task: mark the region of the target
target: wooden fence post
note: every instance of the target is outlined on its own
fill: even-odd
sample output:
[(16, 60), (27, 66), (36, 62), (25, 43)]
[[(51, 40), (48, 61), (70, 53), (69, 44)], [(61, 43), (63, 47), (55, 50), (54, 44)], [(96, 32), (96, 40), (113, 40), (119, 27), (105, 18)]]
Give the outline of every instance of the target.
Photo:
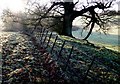
[(50, 34), (46, 47), (47, 48), (49, 44), (52, 34), (51, 32)]
[(54, 42), (52, 47), (50, 53), (52, 53), (54, 47), (58, 37), (58, 35), (57, 35)]
[(87, 70), (85, 75), (83, 79), (83, 83), (85, 81), (89, 72), (91, 68), (94, 63), (95, 59), (95, 56), (93, 56), (93, 58), (88, 68), (88, 70)]
[(65, 71), (67, 67), (70, 62), (70, 60), (69, 60), (71, 57), (73, 50), (74, 46), (73, 45), (70, 51), (70, 54), (68, 55), (65, 67)]
[(44, 35), (45, 29), (46, 28), (44, 28), (41, 34), (41, 38), (40, 39), (42, 45), (42, 40)]
[(59, 52), (57, 60), (58, 60), (61, 55), (61, 53), (65, 44), (66, 41), (64, 41)]
[(45, 43), (47, 36), (48, 32), (47, 30), (43, 43)]

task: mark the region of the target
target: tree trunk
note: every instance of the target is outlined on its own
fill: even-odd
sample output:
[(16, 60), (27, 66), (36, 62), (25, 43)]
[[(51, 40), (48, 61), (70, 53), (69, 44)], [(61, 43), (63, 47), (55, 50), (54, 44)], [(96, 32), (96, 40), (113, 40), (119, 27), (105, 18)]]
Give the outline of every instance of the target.
[[(64, 7), (64, 13), (63, 24), (63, 28), (61, 34), (64, 35), (68, 36), (73, 37), (72, 34), (72, 25), (73, 19), (72, 15), (73, 13), (74, 3), (72, 2), (65, 2)], [(70, 0), (72, 1), (74, 0)]]
[(70, 16), (65, 16), (64, 19), (63, 24), (63, 28), (61, 34), (67, 36), (73, 37), (72, 34), (72, 21)]

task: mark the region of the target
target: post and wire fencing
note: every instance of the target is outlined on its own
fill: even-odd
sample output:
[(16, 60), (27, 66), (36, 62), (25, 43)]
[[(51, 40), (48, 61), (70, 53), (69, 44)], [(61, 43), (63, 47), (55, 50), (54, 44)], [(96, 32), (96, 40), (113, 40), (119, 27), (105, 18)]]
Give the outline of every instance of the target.
[[(49, 30), (44, 28), (40, 28), (40, 31), (36, 30), (34, 33), (37, 44), (39, 46), (45, 49), (50, 53), (52, 58), (56, 61), (59, 66), (64, 73), (60, 75), (63, 77), (68, 78), (75, 82), (75, 83), (84, 82), (82, 83), (87, 83), (87, 81), (95, 82), (110, 83), (110, 81), (113, 79), (110, 79), (110, 74), (114, 74), (115, 77), (117, 73), (110, 69), (112, 68), (109, 67), (104, 65), (102, 61), (97, 57), (96, 56), (94, 53), (90, 55), (88, 53), (78, 49), (67, 40), (65, 40), (61, 39), (59, 35), (54, 32), (49, 31)], [(114, 79), (113, 81), (115, 81)]]

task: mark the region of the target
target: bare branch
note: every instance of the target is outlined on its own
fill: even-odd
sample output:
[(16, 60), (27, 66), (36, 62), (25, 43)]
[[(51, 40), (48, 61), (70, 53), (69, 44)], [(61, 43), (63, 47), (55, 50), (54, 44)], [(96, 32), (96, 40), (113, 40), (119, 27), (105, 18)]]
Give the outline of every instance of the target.
[(83, 15), (80, 16), (84, 16), (88, 18), (93, 18), (91, 16), (83, 14)]
[(79, 0), (77, 2), (76, 1), (74, 5), (75, 5), (80, 2), (79, 1)]
[(53, 4), (48, 10), (45, 14), (44, 16), (46, 16), (49, 12), (50, 11), (51, 11), (54, 6), (59, 5), (63, 5), (65, 3), (61, 2), (54, 2)]

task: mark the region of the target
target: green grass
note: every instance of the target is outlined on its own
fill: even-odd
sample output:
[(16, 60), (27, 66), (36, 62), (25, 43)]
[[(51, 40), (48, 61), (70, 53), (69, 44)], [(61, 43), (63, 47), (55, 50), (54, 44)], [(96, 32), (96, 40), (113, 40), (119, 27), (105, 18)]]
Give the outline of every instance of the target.
[(105, 44), (96, 42), (91, 42), (98, 46), (104, 47), (111, 50), (115, 51), (120, 52), (120, 46), (114, 46), (109, 44)]
[[(94, 44), (87, 41), (76, 39), (65, 36), (59, 36), (59, 39), (61, 39), (62, 43), (65, 39), (66, 41), (66, 43), (64, 47), (66, 51), (65, 50), (65, 54), (63, 51), (63, 58), (67, 59), (66, 58), (66, 53), (68, 56), (68, 52), (69, 53), (72, 46), (74, 46), (74, 49), (72, 53), (72, 59), (70, 60), (74, 60), (72, 61), (77, 62), (82, 61), (83, 63), (85, 62), (89, 62), (92, 60), (89, 58), (93, 58), (94, 55), (97, 59), (95, 60), (97, 60), (94, 64), (96, 67), (97, 65), (99, 69), (103, 69), (103, 71), (98, 71), (96, 74), (100, 73), (104, 73), (104, 66), (106, 69), (109, 68), (110, 72), (107, 72), (113, 75), (109, 75), (112, 80), (114, 80), (115, 75), (113, 74), (118, 73), (120, 73), (120, 52), (117, 51), (117, 46), (113, 46), (104, 44), (94, 43)], [(56, 49), (54, 50), (59, 51), (60, 48), (59, 43), (60, 42), (56, 42), (57, 47), (54, 48)], [(94, 75), (95, 73), (94, 70), (97, 68), (93, 68), (93, 69)], [(54, 40), (53, 40), (54, 38), (52, 38), (51, 41), (54, 42)], [(117, 80), (116, 77), (115, 80)], [(108, 47), (103, 47), (106, 46)], [(87, 67), (87, 64), (86, 65)]]
[[(97, 51), (96, 53), (99, 52), (99, 50), (104, 49), (104, 50), (108, 50), (111, 55), (111, 53), (115, 53), (113, 56), (120, 56), (120, 51), (118, 50), (120, 48), (120, 46), (112, 46), (112, 45), (108, 45), (109, 44), (95, 43), (95, 42), (89, 42), (89, 41), (85, 41), (85, 40), (74, 39), (74, 38), (71, 38), (66, 36), (60, 36), (60, 38), (67, 41), (69, 41), (70, 44), (72, 45), (77, 45), (77, 48), (79, 48), (84, 51), (84, 48), (81, 48), (81, 46), (88, 48), (89, 50), (94, 50)], [(103, 52), (106, 52), (106, 51), (103, 51)], [(116, 53), (118, 53), (116, 54)]]
[[(112, 61), (119, 60), (120, 60), (120, 52), (118, 52), (118, 47), (117, 46), (113, 46), (105, 44), (101, 44), (95, 43), (96, 44), (90, 43), (87, 41), (75, 39), (63, 36), (59, 37), (64, 40), (68, 41), (67, 45), (68, 44), (72, 45), (70, 46), (74, 45), (76, 49), (77, 48), (79, 50), (80, 50), (86, 53), (90, 53), (87, 55), (91, 54), (89, 55), (95, 55), (100, 58), (102, 58), (105, 59), (103, 58), (108, 59)], [(107, 47), (104, 47), (105, 46)]]
[[(26, 69), (26, 70), (22, 72), (27, 72), (29, 69), (28, 70), (26, 64), (27, 65), (31, 66), (33, 72), (31, 73), (34, 74), (39, 74), (39, 70), (41, 74), (42, 67), (38, 67), (35, 65), (33, 64), (38, 64), (36, 65), (41, 66), (37, 63), (43, 64), (41, 63), (49, 59), (49, 57), (44, 56), (48, 51), (49, 52), (51, 58), (50, 61), (53, 60), (56, 62), (58, 68), (59, 66), (60, 70), (59, 72), (63, 71), (61, 72), (66, 75), (67, 80), (73, 80), (75, 81), (81, 79), (78, 77), (74, 76), (72, 71), (71, 70), (71, 69), (75, 70), (77, 74), (78, 74), (82, 77), (84, 77), (84, 75), (86, 72), (86, 71), (90, 65), (93, 58), (94, 55), (96, 57), (98, 61), (95, 61), (94, 64), (91, 69), (90, 72), (92, 72), (92, 73), (88, 75), (91, 75), (91, 78), (90, 78), (88, 77), (87, 81), (91, 80), (94, 84), (94, 80), (91, 79), (96, 76), (96, 78), (98, 81), (102, 80), (104, 84), (109, 84), (111, 80), (112, 81), (117, 84), (119, 81), (119, 75), (115, 73), (120, 73), (120, 53), (116, 51), (113, 51), (104, 47), (93, 44), (87, 41), (81, 40), (76, 39), (65, 36), (59, 36), (56, 42), (53, 52), (51, 54), (49, 51), (50, 50), (51, 50), (52, 43), (54, 42), (55, 36), (54, 34), (50, 40), (49, 47), (47, 48), (45, 53), (41, 54), (41, 53), (44, 49), (41, 49), (41, 52), (36, 48), (29, 38), (28, 37), (21, 34), (15, 34), (17, 35), (12, 35), (8, 42), (5, 43), (3, 48), (6, 52), (8, 54), (3, 54), (3, 57), (9, 57), (9, 59), (7, 58), (3, 61), (5, 65), (3, 66), (6, 67), (3, 71), (7, 71), (8, 67), (9, 67), (11, 68), (10, 71), (8, 72), (12, 72), (16, 70), (13, 70), (15, 69), (10, 67), (17, 67), (19, 70), (21, 67), (25, 68), (24, 66), (26, 66)], [(65, 70), (66, 64), (68, 63), (65, 63), (68, 58), (68, 56), (72, 47), (73, 45), (74, 47), (72, 54), (70, 59), (69, 57), (70, 64), (69, 62), (70, 70), (69, 68)], [(64, 40), (66, 40), (65, 44), (64, 49), (61, 54), (60, 57), (62, 57), (62, 59), (57, 60), (53, 57), (58, 57), (58, 54), (60, 50)], [(34, 60), (29, 59), (31, 60), (25, 61), (25, 59), (24, 58), (32, 56), (34, 57)], [(104, 78), (104, 73), (107, 74), (108, 77)], [(43, 61), (42, 62), (43, 58), (40, 57), (44, 57), (47, 59)], [(10, 53), (5, 49), (9, 49), (11, 53)], [(46, 44), (48, 42), (48, 37), (46, 40)], [(17, 60), (15, 61), (14, 59), (13, 61), (13, 57)], [(8, 77), (5, 73), (4, 76)], [(19, 76), (21, 75), (17, 75), (20, 80)], [(10, 77), (12, 78), (16, 77), (15, 75), (14, 77)], [(45, 47), (47, 45), (45, 44), (44, 44)], [(109, 67), (109, 70), (105, 70), (108, 69)], [(18, 42), (18, 44), (15, 43)], [(59, 73), (60, 75), (61, 75), (61, 73)], [(99, 82), (95, 83), (96, 84)], [(39, 37), (38, 39), (40, 39)], [(1, 53), (0, 55), (1, 57)], [(90, 59), (91, 57), (92, 59)], [(18, 60), (19, 58), (19, 62)], [(30, 68), (29, 66), (28, 68)], [(8, 79), (10, 79), (9, 77)], [(98, 79), (100, 78), (100, 80)], [(16, 50), (17, 49), (19, 50)], [(9, 64), (6, 64), (7, 63)], [(44, 72), (44, 69), (43, 70)]]

